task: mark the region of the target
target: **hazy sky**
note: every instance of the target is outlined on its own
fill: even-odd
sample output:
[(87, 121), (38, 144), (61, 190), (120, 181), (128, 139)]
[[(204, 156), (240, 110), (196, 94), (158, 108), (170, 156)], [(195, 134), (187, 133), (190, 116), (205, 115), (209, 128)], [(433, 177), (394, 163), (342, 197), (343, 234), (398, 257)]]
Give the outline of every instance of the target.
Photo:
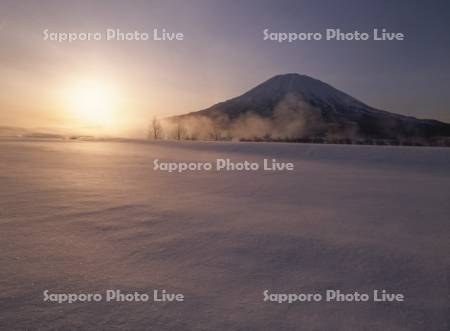
[[(75, 86), (81, 82), (98, 82), (106, 86), (116, 107), (106, 132), (125, 134), (143, 134), (147, 121), (155, 114), (162, 116), (195, 111), (240, 94), (276, 74), (294, 72), (306, 74), (324, 81), (374, 107), (423, 118), (434, 118), (450, 122), (450, 64), (450, 1), (229, 1), (10, 1), (0, 0), (0, 125), (35, 127), (53, 127), (75, 129), (95, 127), (97, 119), (78, 115), (68, 94), (76, 98)], [(406, 41), (302, 41), (289, 44), (262, 40), (264, 28), (278, 32), (322, 32), (329, 27), (347, 31), (371, 32), (374, 27), (406, 34)], [(185, 33), (184, 41), (81, 41), (70, 43), (60, 43), (43, 40), (43, 31), (58, 32), (104, 32), (108, 28), (118, 28), (125, 32), (137, 30), (150, 33), (156, 28)]]

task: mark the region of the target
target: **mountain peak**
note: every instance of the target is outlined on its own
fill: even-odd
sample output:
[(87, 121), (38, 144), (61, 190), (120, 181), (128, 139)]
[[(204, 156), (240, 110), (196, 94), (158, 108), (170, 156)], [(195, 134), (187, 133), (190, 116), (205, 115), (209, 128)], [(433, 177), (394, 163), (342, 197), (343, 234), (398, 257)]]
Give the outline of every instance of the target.
[(288, 73), (274, 76), (265, 81), (238, 98), (250, 99), (251, 100), (280, 101), (288, 96), (292, 97), (296, 97), (307, 102), (314, 102), (314, 100), (319, 100), (323, 102), (338, 102), (342, 105), (352, 105), (369, 108), (361, 102), (325, 83), (319, 80), (306, 75), (295, 73)]
[(270, 78), (264, 82), (263, 83), (279, 81), (290, 82), (300, 82), (314, 84), (320, 84), (329, 85), (323, 82), (318, 79), (312, 77), (305, 74), (293, 73), (285, 73), (287, 74), (282, 74), (276, 75)]
[(317, 80), (305, 74), (293, 73), (286, 73), (284, 74), (280, 74), (276, 75), (269, 79), (269, 80), (274, 79), (291, 79), (289, 80), (298, 79), (308, 79)]
[(279, 84), (283, 86), (287, 90), (291, 90), (295, 89), (299, 90), (306, 89), (319, 88), (323, 88), (323, 84), (329, 87), (332, 87), (316, 79), (306, 75), (295, 73), (289, 73), (285, 74), (276, 75), (259, 85), (267, 84), (268, 85), (275, 85)]

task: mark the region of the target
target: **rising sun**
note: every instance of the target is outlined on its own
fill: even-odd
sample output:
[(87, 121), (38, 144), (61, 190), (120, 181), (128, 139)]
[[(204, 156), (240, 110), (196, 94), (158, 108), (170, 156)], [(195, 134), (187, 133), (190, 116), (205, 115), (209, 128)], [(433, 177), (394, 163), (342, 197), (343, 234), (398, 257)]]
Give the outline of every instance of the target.
[(72, 115), (80, 121), (87, 125), (109, 126), (114, 121), (115, 113), (118, 107), (118, 94), (113, 85), (104, 81), (96, 79), (84, 79), (70, 85), (65, 94), (65, 103)]

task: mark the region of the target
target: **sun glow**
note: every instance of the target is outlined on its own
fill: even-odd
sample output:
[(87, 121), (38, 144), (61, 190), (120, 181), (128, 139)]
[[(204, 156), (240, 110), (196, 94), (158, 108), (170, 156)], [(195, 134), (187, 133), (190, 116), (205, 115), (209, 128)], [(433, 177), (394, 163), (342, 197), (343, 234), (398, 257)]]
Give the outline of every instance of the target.
[(64, 102), (71, 115), (85, 125), (105, 127), (111, 127), (115, 120), (119, 106), (119, 94), (117, 90), (112, 84), (96, 79), (79, 80), (67, 88)]

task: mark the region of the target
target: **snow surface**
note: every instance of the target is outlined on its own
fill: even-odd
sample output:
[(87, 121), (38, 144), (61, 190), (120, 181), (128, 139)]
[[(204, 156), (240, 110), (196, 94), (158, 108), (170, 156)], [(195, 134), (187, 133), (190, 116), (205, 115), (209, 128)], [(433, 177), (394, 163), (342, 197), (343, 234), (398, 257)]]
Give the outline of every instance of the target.
[[(162, 142), (153, 143), (50, 141), (1, 141), (0, 149), (0, 329), (5, 330), (277, 330), (448, 330), (447, 311), (450, 194), (450, 149), (432, 148), (252, 143)], [(226, 158), (261, 162), (265, 156), (295, 163), (295, 173), (219, 173), (211, 172), (172, 174), (152, 171), (153, 159), (180, 161), (211, 161)], [(44, 289), (54, 292), (101, 292), (106, 289), (146, 292), (158, 289), (184, 293), (187, 301), (180, 303), (95, 303), (61, 304), (42, 302)], [(366, 292), (382, 289), (405, 294), (405, 303), (310, 303), (282, 304), (262, 302), (264, 289), (279, 293), (322, 292), (327, 289)]]

